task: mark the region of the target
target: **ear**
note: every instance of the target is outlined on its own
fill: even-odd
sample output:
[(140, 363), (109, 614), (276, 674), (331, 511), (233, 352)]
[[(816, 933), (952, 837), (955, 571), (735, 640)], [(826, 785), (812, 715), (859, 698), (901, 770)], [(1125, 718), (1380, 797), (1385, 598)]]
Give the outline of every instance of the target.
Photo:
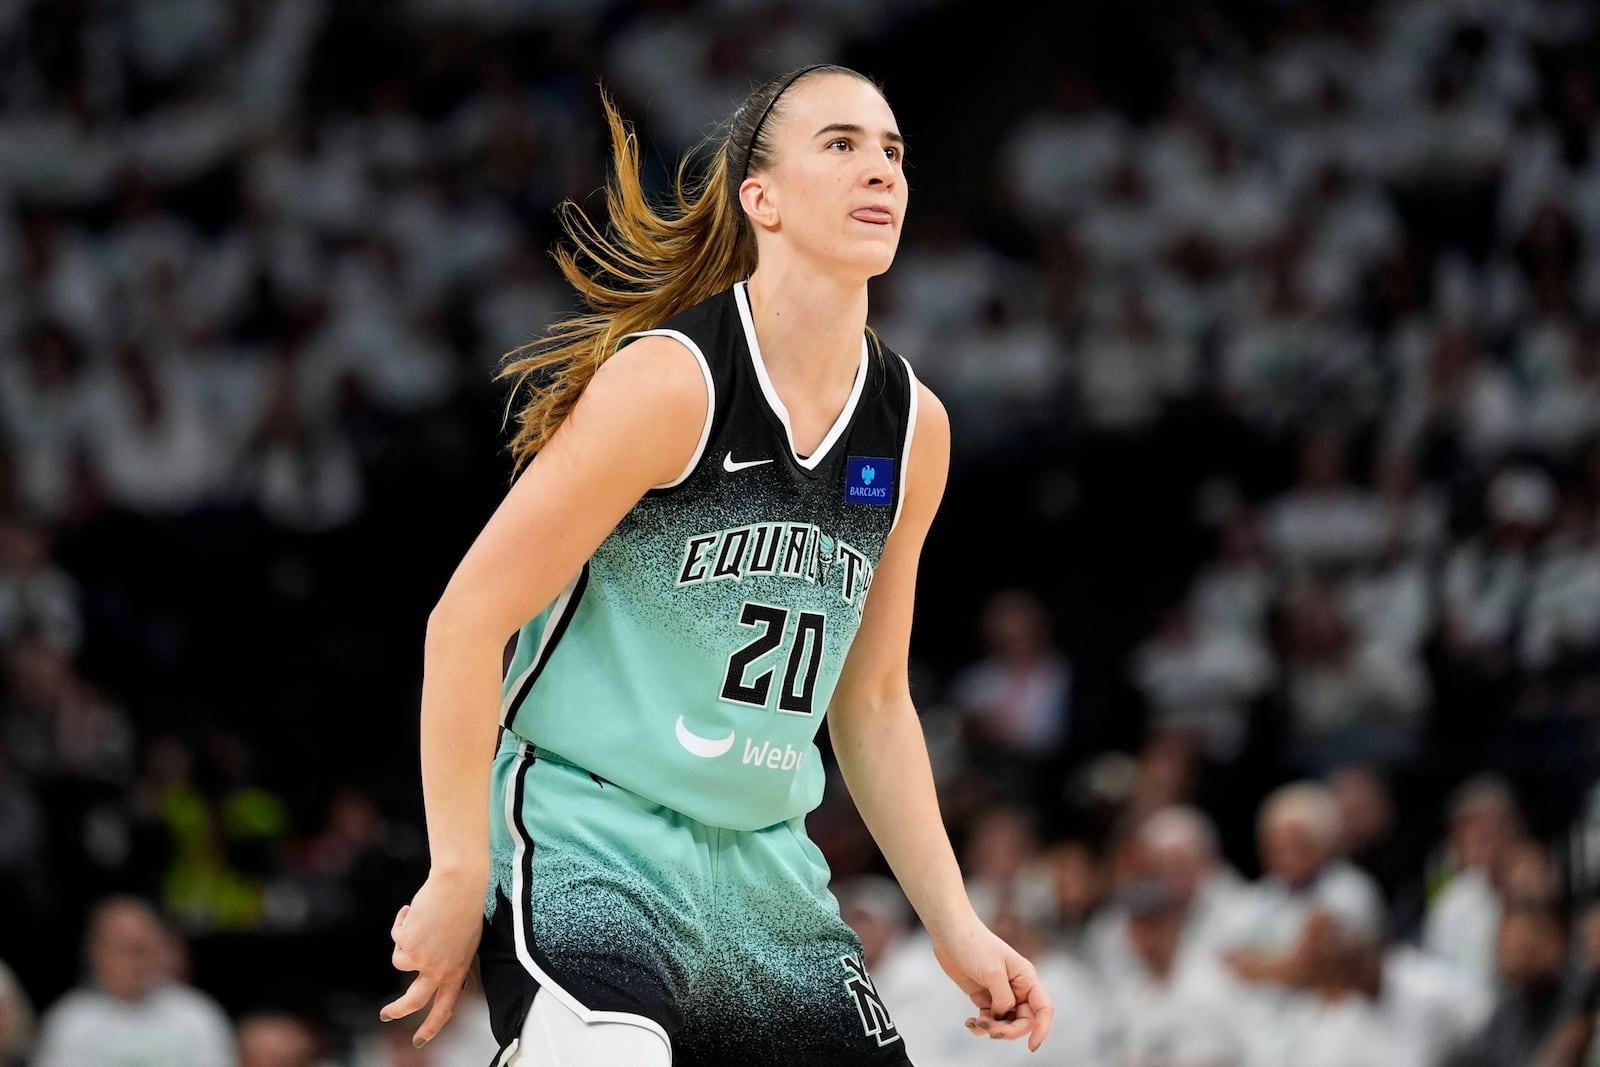
[(754, 225), (768, 229), (776, 227), (780, 216), (775, 191), (765, 175), (747, 177), (739, 187), (740, 201), (745, 213)]

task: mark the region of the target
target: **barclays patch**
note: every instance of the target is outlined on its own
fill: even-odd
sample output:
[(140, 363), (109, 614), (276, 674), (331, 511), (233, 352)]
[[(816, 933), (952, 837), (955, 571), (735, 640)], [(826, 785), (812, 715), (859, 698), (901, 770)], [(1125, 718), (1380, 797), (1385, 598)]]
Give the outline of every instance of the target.
[(893, 493), (895, 460), (890, 458), (864, 457), (849, 456), (847, 460), (847, 474), (844, 495), (845, 503), (879, 506), (890, 506), (894, 501)]

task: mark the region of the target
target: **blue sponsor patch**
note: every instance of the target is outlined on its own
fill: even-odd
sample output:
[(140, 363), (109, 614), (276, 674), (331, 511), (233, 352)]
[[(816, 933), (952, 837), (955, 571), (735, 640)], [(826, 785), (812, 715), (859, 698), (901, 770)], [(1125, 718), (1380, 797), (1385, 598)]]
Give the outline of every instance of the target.
[(847, 460), (847, 474), (844, 497), (845, 502), (849, 503), (882, 506), (890, 506), (894, 501), (893, 491), (895, 460), (888, 458), (862, 457), (850, 456)]

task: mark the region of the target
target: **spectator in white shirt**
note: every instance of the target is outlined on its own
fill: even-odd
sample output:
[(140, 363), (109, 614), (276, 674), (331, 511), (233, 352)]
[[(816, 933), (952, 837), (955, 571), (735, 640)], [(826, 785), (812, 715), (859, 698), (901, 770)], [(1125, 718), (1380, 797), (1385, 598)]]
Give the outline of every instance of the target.
[(1482, 988), (1493, 982), (1495, 943), (1502, 907), (1495, 876), (1522, 832), (1518, 805), (1509, 785), (1497, 777), (1486, 774), (1459, 785), (1449, 804), (1449, 823), (1442, 866), (1425, 915), (1421, 947)]
[(1300, 448), (1298, 484), (1267, 507), (1264, 523), (1269, 542), (1281, 565), (1291, 571), (1319, 570), (1372, 561), (1383, 549), (1387, 535), (1387, 522), (1381, 504), (1372, 492), (1350, 482), (1347, 475), (1347, 445), (1342, 435), (1326, 430), (1310, 434)]
[(0, 439), (15, 450), (20, 494), (29, 509), (43, 518), (59, 519), (66, 513), (85, 434), (91, 414), (81, 349), (72, 336), (58, 325), (48, 324), (37, 329), (29, 339), (26, 359), (0, 359)]
[(1198, 574), (1190, 593), (1189, 604), (1203, 629), (1238, 635), (1256, 642), (1264, 633), (1267, 616), (1277, 591), (1278, 578), (1270, 565), (1261, 524), (1252, 512), (1242, 510), (1229, 519), (1221, 532), (1220, 556)]
[(1296, 989), (1258, 1032), (1254, 1048), (1260, 1064), (1330, 1067), (1366, 1067), (1383, 1063), (1386, 1067), (1425, 1067), (1427, 1062), (1416, 1031), (1405, 1020), (1385, 1011), (1376, 996), (1383, 971), (1382, 943), (1375, 932), (1355, 927), (1321, 910), (1308, 919), (1289, 962), (1288, 977)]
[(1386, 409), (1385, 447), (1415, 452), (1422, 445), (1447, 444), (1466, 462), (1485, 466), (1498, 460), (1511, 448), (1525, 423), (1521, 397), (1507, 373), (1484, 356), (1477, 336), (1466, 324), (1446, 322), (1438, 328), (1420, 365), (1398, 367), (1402, 377), (1399, 392)]
[(1600, 650), (1600, 543), (1596, 543), (1600, 524), (1593, 502), (1575, 494), (1561, 503), (1558, 522), (1529, 578), (1527, 599), (1518, 647), (1519, 662), (1530, 677), (1548, 676), (1594, 663)]
[(1245, 1062), (1247, 1017), (1242, 993), (1211, 956), (1187, 954), (1182, 947), (1186, 922), (1184, 905), (1162, 880), (1146, 879), (1130, 882), (1118, 895), (1118, 907), (1127, 916), (1125, 934), (1130, 952), (1129, 968), (1110, 982), (1121, 1029), (1121, 1055), (1118, 1062), (1126, 1067), (1237, 1067)]
[(1133, 433), (1144, 431), (1162, 415), (1168, 404), (1188, 393), (1195, 377), (1196, 355), (1194, 345), (1171, 330), (1153, 314), (1143, 291), (1131, 286), (1122, 293), (1115, 321), (1091, 329), (1078, 346), (1077, 390), (1085, 418), (1100, 431)]
[(1259, 636), (1219, 626), (1200, 626), (1187, 605), (1166, 611), (1156, 632), (1134, 651), (1130, 664), (1131, 680), (1150, 708), (1154, 725), (1161, 730), (1180, 732), (1198, 741), (1208, 759), (1225, 764), (1239, 756), (1247, 736), (1251, 704), (1266, 692), (1276, 675), (1276, 666)]
[(218, 1005), (204, 994), (177, 981), (172, 974), (172, 935), (150, 907), (133, 898), (114, 898), (101, 904), (90, 918), (88, 945), (91, 983), (66, 995), (44, 1014), (33, 1067), (234, 1067), (236, 1053), (232, 1026)]
[(1497, 674), (1510, 664), (1508, 652), (1531, 585), (1535, 552), (1542, 541), (1557, 504), (1556, 492), (1548, 477), (1537, 468), (1521, 466), (1504, 468), (1491, 480), (1486, 499), (1490, 528), (1485, 535), (1460, 545), (1450, 556), (1443, 575), (1444, 644), (1450, 653), (1487, 674)]
[(169, 515), (188, 511), (211, 501), (228, 460), (184, 379), (168, 372), (138, 346), (128, 345), (119, 356), (116, 373), (103, 383), (102, 408), (88, 424), (89, 452), (93, 470), (112, 503), (133, 512), (150, 515)]
[(1351, 931), (1381, 932), (1385, 920), (1381, 892), (1373, 879), (1340, 856), (1341, 836), (1338, 808), (1331, 790), (1320, 782), (1303, 781), (1281, 786), (1264, 801), (1258, 817), (1259, 848), (1265, 873), (1254, 886), (1229, 939), (1228, 964), (1238, 976), (1252, 982), (1278, 982), (1311, 914), (1326, 911)]
[(983, 658), (963, 669), (952, 682), (951, 694), (965, 721), (970, 758), (981, 765), (999, 767), (1016, 775), (1008, 788), (1025, 796), (1037, 785), (1038, 772), (1066, 743), (1070, 730), (1072, 666), (1055, 645), (1050, 620), (1041, 601), (1029, 591), (1012, 589), (995, 593), (982, 609), (980, 628), (986, 652)]
[(1387, 765), (1412, 759), (1416, 752), (1431, 691), (1429, 679), (1415, 653), (1377, 640), (1363, 640), (1328, 587), (1308, 581), (1288, 596), (1284, 611), (1284, 651), (1292, 760), (1303, 769), (1319, 773), (1351, 760)]
[(1187, 955), (1213, 957), (1224, 947), (1229, 930), (1234, 927), (1240, 908), (1247, 906), (1248, 885), (1221, 855), (1215, 826), (1205, 813), (1187, 804), (1161, 810), (1146, 820), (1138, 832), (1155, 873), (1184, 909), (1181, 949)]

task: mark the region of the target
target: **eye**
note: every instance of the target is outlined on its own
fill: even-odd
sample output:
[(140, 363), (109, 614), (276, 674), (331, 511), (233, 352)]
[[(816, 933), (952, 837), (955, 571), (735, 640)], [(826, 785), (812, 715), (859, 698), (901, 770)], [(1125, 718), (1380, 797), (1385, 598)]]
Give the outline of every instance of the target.
[(851, 147), (850, 141), (846, 138), (841, 137), (830, 142), (827, 146), (830, 149), (841, 145), (847, 148)]
[(894, 161), (899, 162), (903, 159), (900, 151), (897, 147), (891, 146), (885, 149), (885, 153), (888, 158)]

